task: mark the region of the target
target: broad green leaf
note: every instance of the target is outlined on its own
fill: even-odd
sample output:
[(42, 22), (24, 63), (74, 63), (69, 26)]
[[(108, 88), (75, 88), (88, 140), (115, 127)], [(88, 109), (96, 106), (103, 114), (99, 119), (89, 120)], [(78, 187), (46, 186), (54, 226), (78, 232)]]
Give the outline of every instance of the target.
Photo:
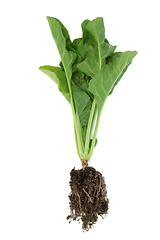
[(77, 65), (77, 68), (88, 76), (93, 77), (94, 77), (98, 68), (98, 66), (96, 62), (95, 63), (94, 58), (90, 57), (87, 57), (86, 59)]
[[(75, 49), (72, 47), (72, 40), (71, 42), (70, 37), (68, 31), (64, 26), (62, 23), (63, 22), (59, 22), (61, 21), (56, 18), (53, 18), (60, 24), (63, 35), (66, 41), (66, 49), (68, 50), (76, 53)], [(48, 17), (47, 18), (48, 20)]]
[(72, 85), (72, 87), (73, 95), (76, 107), (76, 110), (79, 116), (80, 116), (82, 112), (86, 106), (88, 102), (90, 99), (91, 98), (87, 95), (89, 94), (87, 94), (78, 87), (78, 85)]
[(77, 57), (77, 56), (74, 52), (70, 51), (67, 50), (66, 45), (66, 41), (68, 41), (68, 35), (65, 28), (64, 27), (62, 23), (60, 23), (60, 21), (55, 18), (51, 17), (47, 17), (47, 21), (48, 20), (51, 32), (56, 44), (62, 61), (66, 76), (68, 80), (67, 81), (71, 79), (72, 73), (72, 66), (75, 61)]
[(46, 66), (41, 66), (39, 69), (52, 79), (58, 86), (60, 92), (64, 95), (68, 102), (69, 100), (69, 93), (68, 86), (65, 74), (60, 67), (55, 67), (48, 65), (44, 65)]
[[(129, 64), (125, 66), (125, 67), (118, 78), (113, 87), (109, 94), (109, 95), (113, 92), (114, 88), (118, 83), (122, 77), (123, 75), (126, 71), (131, 63), (131, 61)], [(106, 59), (106, 64), (107, 64), (113, 61), (123, 53), (121, 52), (117, 52), (115, 53), (110, 57)]]
[(115, 87), (118, 83), (124, 74), (127, 70), (129, 66), (131, 63), (131, 61), (129, 64), (125, 66), (125, 67), (116, 81), (111, 90), (109, 94), (110, 95), (113, 91)]
[(123, 74), (127, 66), (131, 63), (132, 59), (136, 56), (137, 52), (135, 51), (127, 51), (123, 53), (118, 53), (118, 54), (114, 56), (108, 64), (104, 65), (102, 69), (100, 69), (93, 79), (90, 81), (88, 90), (93, 94), (94, 94), (96, 102), (98, 106), (100, 112), (106, 99), (110, 92), (111, 92), (117, 81), (119, 81)]
[(82, 133), (82, 138), (84, 143), (85, 143), (87, 130), (89, 117), (90, 115), (92, 104), (92, 100), (90, 99), (87, 104), (85, 108), (83, 110), (80, 116), (80, 121)]
[[(68, 31), (60, 21), (61, 20), (59, 20), (56, 18), (53, 19), (55, 20), (60, 24), (63, 35), (66, 40), (66, 45), (70, 45), (71, 43), (70, 37)], [(46, 18), (49, 19), (49, 17)]]
[(86, 19), (88, 20), (84, 20), (81, 25), (82, 31), (83, 32), (82, 39), (83, 45), (87, 42), (89, 42), (91, 37), (87, 29), (86, 28), (86, 27), (90, 21), (91, 20)]
[(105, 38), (105, 30), (103, 20), (102, 18), (97, 18), (92, 21), (88, 21), (84, 23), (84, 40), (85, 42), (83, 52), (83, 56), (86, 58), (81, 63), (77, 65), (77, 68), (83, 72), (87, 75), (91, 77), (95, 77), (94, 76), (104, 64), (106, 58), (112, 55), (115, 50), (116, 47), (109, 44), (109, 43)]
[(77, 65), (82, 61), (82, 60), (81, 56), (77, 53), (77, 58), (72, 67), (72, 71), (73, 73), (77, 71), (78, 71)]
[(72, 46), (83, 59), (84, 57), (84, 49), (83, 47), (86, 41), (87, 42), (89, 41), (89, 37), (90, 35), (88, 31), (86, 29), (86, 25), (91, 21), (87, 20), (84, 20), (81, 25), (83, 34), (82, 37), (83, 38), (78, 38), (73, 41)]
[(103, 18), (97, 18), (87, 24), (86, 28), (92, 37), (95, 42), (95, 43), (97, 47), (97, 57), (98, 55), (97, 61), (99, 61), (99, 67), (100, 69), (103, 65), (105, 58), (109, 57), (114, 52), (115, 48), (114, 46), (110, 45), (110, 44), (105, 42), (105, 29), (104, 25)]
[(81, 57), (83, 56), (83, 45), (82, 38), (77, 38), (79, 39), (75, 39), (72, 44), (72, 46)]
[(82, 138), (85, 143), (86, 130), (87, 130), (88, 121), (92, 104), (92, 102), (88, 94), (84, 91), (77, 85), (73, 84), (75, 85), (72, 85), (72, 88), (74, 100), (77, 114), (78, 114), (81, 127), (82, 134)]
[(80, 82), (81, 84), (81, 82), (84, 78), (84, 74), (79, 71), (75, 71), (77, 72), (73, 72), (72, 79), (72, 80), (77, 86)]

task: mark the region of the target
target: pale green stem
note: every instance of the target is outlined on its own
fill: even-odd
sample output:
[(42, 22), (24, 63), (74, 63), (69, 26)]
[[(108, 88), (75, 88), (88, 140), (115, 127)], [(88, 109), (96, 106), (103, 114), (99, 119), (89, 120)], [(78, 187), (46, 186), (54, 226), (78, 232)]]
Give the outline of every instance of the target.
[(81, 141), (82, 149), (84, 152), (84, 143), (82, 137), (82, 131), (80, 122), (78, 113), (77, 116), (77, 121), (79, 132), (80, 139)]
[(85, 142), (84, 155), (85, 157), (88, 153), (89, 149), (89, 145), (91, 137), (91, 133), (93, 122), (94, 115), (96, 103), (95, 104), (95, 100), (94, 98), (93, 102), (89, 118), (87, 129)]
[(75, 138), (76, 143), (77, 151), (79, 158), (81, 158), (81, 155), (80, 155), (78, 143), (77, 136), (75, 128), (75, 127), (74, 125)]
[(97, 114), (97, 107), (96, 105), (93, 118), (92, 122), (91, 131), (91, 137), (92, 139), (92, 135), (96, 121), (95, 121)]
[(83, 150), (82, 145), (83, 147), (82, 143), (83, 145), (80, 135), (81, 135), (79, 130), (77, 121), (75, 111), (74, 112), (73, 99), (71, 105), (74, 122), (75, 132), (76, 139), (77, 151), (79, 156), (82, 156), (83, 154)]
[(70, 81), (66, 70), (65, 69), (66, 74), (66, 78), (67, 78), (68, 85), (70, 96), (70, 102), (73, 116), (74, 122), (75, 131), (76, 135), (76, 139), (77, 143), (76, 143), (78, 147), (78, 155), (82, 156), (83, 154), (82, 143), (80, 135), (80, 132), (78, 128), (78, 125), (76, 117), (76, 113), (73, 101), (72, 91)]
[(95, 128), (92, 141), (91, 147), (89, 153), (86, 157), (85, 159), (88, 161), (91, 157), (92, 156), (95, 145), (97, 133), (98, 128), (101, 114), (101, 113), (102, 112), (98, 113), (98, 115)]

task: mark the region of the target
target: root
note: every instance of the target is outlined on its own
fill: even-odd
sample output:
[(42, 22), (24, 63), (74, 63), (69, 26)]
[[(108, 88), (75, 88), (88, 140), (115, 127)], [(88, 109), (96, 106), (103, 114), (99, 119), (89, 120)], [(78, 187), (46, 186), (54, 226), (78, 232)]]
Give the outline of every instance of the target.
[(98, 190), (97, 195), (97, 197), (101, 189), (101, 177), (100, 179), (99, 190)]
[(78, 170), (72, 169), (71, 173), (70, 174), (71, 178), (70, 182), (71, 192), (69, 195), (70, 205), (70, 215), (66, 218), (71, 221), (70, 222), (73, 220), (81, 221), (82, 223), (82, 229), (83, 231), (87, 231), (97, 222), (99, 214), (103, 219), (106, 215), (108, 210), (109, 201), (107, 197), (106, 185), (101, 173), (95, 170), (94, 168), (90, 167), (85, 167), (84, 169)]
[(89, 195), (85, 190), (83, 187), (83, 190), (87, 195), (91, 203), (92, 202), (93, 204), (93, 202)]
[(81, 212), (81, 204), (80, 195), (77, 193), (79, 200), (79, 204), (80, 210)]

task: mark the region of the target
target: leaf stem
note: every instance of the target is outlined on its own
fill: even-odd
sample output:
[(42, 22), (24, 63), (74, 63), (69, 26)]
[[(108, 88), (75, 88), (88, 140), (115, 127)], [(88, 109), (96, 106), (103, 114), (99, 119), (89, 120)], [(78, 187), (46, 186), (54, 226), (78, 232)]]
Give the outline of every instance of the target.
[(79, 146), (78, 143), (77, 136), (75, 128), (75, 124), (74, 127), (75, 138), (77, 150), (77, 152), (80, 159), (81, 157), (79, 150)]
[(79, 126), (78, 128), (78, 124), (77, 120), (74, 106), (73, 101), (72, 94), (71, 96), (72, 92), (70, 95), (70, 100), (72, 111), (74, 123), (75, 131), (76, 140), (77, 150), (79, 157), (83, 156), (83, 145), (80, 135), (81, 137)]
[(88, 153), (89, 149), (89, 145), (91, 136), (91, 132), (93, 124), (93, 120), (95, 111), (96, 102), (95, 101), (95, 97), (92, 104), (92, 106), (89, 118), (87, 129), (85, 142), (84, 155), (85, 157)]
[(97, 132), (99, 124), (101, 114), (101, 110), (98, 114), (98, 115), (95, 128), (92, 141), (91, 146), (89, 153), (85, 158), (87, 161), (90, 159), (93, 153), (94, 148), (96, 140)]
[(84, 150), (84, 143), (82, 137), (82, 131), (80, 121), (78, 113), (77, 115), (77, 121), (79, 132), (80, 139), (82, 147), (83, 152)]
[(70, 102), (73, 116), (75, 131), (76, 141), (77, 151), (79, 156), (81, 157), (83, 154), (83, 148), (82, 141), (80, 135), (81, 135), (79, 130), (78, 123), (76, 116), (76, 111), (74, 106), (73, 97), (71, 86), (70, 80), (69, 78), (66, 70), (65, 67), (64, 67), (66, 75), (67, 83), (68, 83), (68, 87), (70, 95)]

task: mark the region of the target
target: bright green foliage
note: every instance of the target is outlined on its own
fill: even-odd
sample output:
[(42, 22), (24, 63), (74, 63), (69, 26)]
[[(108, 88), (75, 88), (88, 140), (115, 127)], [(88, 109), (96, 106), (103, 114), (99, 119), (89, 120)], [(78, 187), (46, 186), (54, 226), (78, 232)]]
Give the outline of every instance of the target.
[(58, 84), (59, 90), (66, 98), (69, 102), (69, 92), (66, 76), (64, 71), (59, 67), (55, 67), (47, 65), (45, 66), (43, 66), (39, 68), (39, 69), (52, 79), (54, 82)]
[(82, 38), (75, 39), (72, 43), (67, 30), (58, 19), (51, 17), (47, 17), (52, 35), (57, 46), (61, 58), (60, 67), (55, 67), (47, 65), (39, 68), (39, 69), (51, 78), (54, 82), (58, 84), (59, 91), (63, 94), (71, 106), (73, 115), (75, 132), (75, 136), (78, 154), (80, 158), (82, 157), (89, 160), (92, 155), (94, 147), (97, 142), (96, 136), (102, 109), (106, 99), (113, 91), (114, 88), (121, 78), (131, 63), (132, 59), (136, 56), (137, 51), (115, 52), (116, 46), (112, 46), (105, 37), (105, 31), (103, 19), (99, 17), (91, 21), (87, 20), (83, 21), (82, 26)]
[(133, 59), (137, 53), (134, 51), (127, 51), (123, 53), (116, 53), (111, 56), (110, 59), (109, 63), (103, 66), (97, 73), (90, 82), (88, 90), (92, 93), (94, 94), (96, 103), (97, 103), (99, 111), (102, 108), (105, 101), (107, 97), (113, 89), (114, 87), (123, 75), (126, 70), (131, 62), (132, 58)]

